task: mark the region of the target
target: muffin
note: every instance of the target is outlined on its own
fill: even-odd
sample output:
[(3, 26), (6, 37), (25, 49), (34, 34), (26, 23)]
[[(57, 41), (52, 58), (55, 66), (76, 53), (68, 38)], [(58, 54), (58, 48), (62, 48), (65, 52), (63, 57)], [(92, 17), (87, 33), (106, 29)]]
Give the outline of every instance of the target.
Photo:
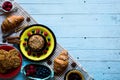
[(45, 45), (45, 41), (44, 37), (43, 37), (40, 35), (33, 35), (29, 38), (28, 43), (28, 45), (32, 51), (39, 51), (43, 49)]

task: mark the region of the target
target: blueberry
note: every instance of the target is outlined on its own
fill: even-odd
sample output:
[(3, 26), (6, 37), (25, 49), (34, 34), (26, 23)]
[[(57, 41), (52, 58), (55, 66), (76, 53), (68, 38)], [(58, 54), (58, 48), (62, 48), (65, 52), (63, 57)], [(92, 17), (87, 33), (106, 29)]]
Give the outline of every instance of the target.
[(32, 30), (32, 33), (35, 33), (35, 30)]
[(27, 52), (29, 48), (28, 47), (27, 45), (25, 48), (25, 49)]
[(51, 40), (49, 36), (48, 39), (49, 42)]
[(29, 38), (24, 38), (25, 41), (29, 40), (27, 39)]

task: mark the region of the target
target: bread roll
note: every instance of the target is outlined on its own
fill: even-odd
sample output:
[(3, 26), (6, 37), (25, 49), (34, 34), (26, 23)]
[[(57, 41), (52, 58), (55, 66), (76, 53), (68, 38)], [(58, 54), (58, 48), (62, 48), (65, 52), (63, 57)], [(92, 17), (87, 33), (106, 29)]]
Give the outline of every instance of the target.
[(68, 52), (65, 50), (63, 50), (60, 54), (60, 55), (55, 58), (54, 61), (54, 71), (57, 75), (59, 72), (59, 74), (63, 72), (64, 72), (68, 65), (69, 61)]

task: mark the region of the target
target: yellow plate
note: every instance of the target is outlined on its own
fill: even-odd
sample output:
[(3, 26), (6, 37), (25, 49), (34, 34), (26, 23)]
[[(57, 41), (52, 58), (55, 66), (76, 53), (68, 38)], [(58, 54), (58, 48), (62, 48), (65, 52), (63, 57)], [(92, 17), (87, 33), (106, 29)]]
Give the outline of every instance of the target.
[[(51, 55), (54, 51), (56, 46), (56, 40), (55, 36), (51, 30), (47, 27), (43, 25), (39, 24), (36, 24), (32, 25), (24, 29), (20, 35), (20, 42), (21, 40), (20, 45), (20, 49), (23, 55), (27, 58), (34, 61), (40, 61), (45, 59)], [(39, 54), (37, 53), (35, 52), (31, 52), (29, 46), (28, 48), (27, 42), (29, 38), (29, 34), (32, 35), (38, 34), (36, 30), (39, 30), (39, 34), (43, 36), (45, 39), (47, 44), (45, 49), (39, 52), (41, 53), (39, 53), (41, 55), (39, 57), (35, 55)], [(47, 33), (47, 36), (44, 34)]]

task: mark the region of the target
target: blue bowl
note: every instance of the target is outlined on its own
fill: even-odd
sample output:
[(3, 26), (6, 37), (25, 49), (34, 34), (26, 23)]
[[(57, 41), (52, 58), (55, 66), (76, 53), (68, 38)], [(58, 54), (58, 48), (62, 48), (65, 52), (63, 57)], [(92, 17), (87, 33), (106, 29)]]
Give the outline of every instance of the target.
[(54, 71), (49, 67), (45, 65), (37, 64), (27, 64), (27, 65), (23, 67), (22, 72), (26, 78), (34, 80), (54, 80)]

